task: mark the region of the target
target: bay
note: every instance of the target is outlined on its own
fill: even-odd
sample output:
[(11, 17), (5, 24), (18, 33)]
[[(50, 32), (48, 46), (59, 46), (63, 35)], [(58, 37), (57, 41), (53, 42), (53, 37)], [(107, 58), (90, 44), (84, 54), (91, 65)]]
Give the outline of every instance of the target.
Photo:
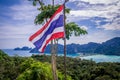
[(17, 50), (9, 49), (2, 49), (4, 52), (10, 56), (18, 56), (25, 57), (29, 57), (33, 54), (28, 52), (30, 51)]
[[(92, 60), (96, 62), (120, 62), (120, 56), (110, 55), (98, 55), (100, 54), (96, 55), (92, 55), (84, 56), (80, 56), (80, 54), (67, 54), (67, 57), (77, 58), (75, 57), (88, 60)], [(32, 54), (40, 54), (38, 53), (29, 53), (29, 51), (18, 50), (8, 49), (4, 49), (2, 50), (10, 56), (15, 56), (28, 57), (32, 56)], [(52, 55), (49, 53), (44, 53), (47, 55)], [(63, 54), (58, 54), (58, 56), (63, 56)]]
[(92, 55), (81, 57), (79, 58), (83, 59), (92, 60), (98, 62), (120, 62), (120, 56), (112, 55), (102, 55), (98, 54), (100, 55)]
[[(2, 49), (4, 52), (10, 56), (16, 56), (29, 57), (33, 55), (31, 54), (35, 55), (38, 54), (42, 55), (42, 53), (29, 53), (29, 51), (20, 50), (6, 49)], [(78, 56), (78, 54), (67, 54), (67, 57), (73, 57), (74, 58)], [(62, 53), (58, 54), (58, 56), (63, 56), (65, 54), (60, 54)], [(49, 53), (44, 53), (44, 54), (48, 55), (52, 55)]]

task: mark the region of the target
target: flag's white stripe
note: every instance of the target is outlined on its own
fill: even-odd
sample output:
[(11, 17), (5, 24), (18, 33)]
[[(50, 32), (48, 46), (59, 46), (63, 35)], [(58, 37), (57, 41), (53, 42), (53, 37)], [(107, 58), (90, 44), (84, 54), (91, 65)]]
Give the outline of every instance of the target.
[(49, 27), (53, 21), (57, 20), (62, 13), (63, 15), (63, 10), (55, 16), (48, 25), (46, 29), (45, 30), (44, 29), (42, 33), (35, 37), (32, 41), (32, 43), (33, 43), (40, 39), (49, 28)]
[(53, 32), (47, 36), (45, 40), (39, 50), (40, 51), (42, 51), (42, 49), (46, 43), (47, 40), (54, 34), (60, 32), (64, 32), (64, 27), (63, 26), (61, 27), (55, 28)]

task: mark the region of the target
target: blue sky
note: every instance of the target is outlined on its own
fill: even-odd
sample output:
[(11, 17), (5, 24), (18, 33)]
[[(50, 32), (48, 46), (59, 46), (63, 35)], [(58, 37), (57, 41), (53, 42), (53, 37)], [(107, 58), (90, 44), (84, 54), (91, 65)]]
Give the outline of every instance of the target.
[[(95, 42), (100, 43), (115, 37), (120, 37), (120, 1), (118, 0), (69, 0), (69, 2), (67, 2), (66, 7), (67, 7), (71, 9), (70, 14), (67, 14), (67, 22), (75, 22), (81, 27), (87, 30), (88, 32), (88, 34), (86, 35), (82, 35), (78, 37), (76, 37), (72, 36), (70, 40), (67, 40), (67, 44), (71, 43), (84, 44), (88, 43), (89, 42)], [(0, 0), (0, 41), (0, 49), (7, 48), (12, 48), (25, 46), (34, 47), (32, 43), (28, 41), (28, 38), (35, 32), (40, 28), (43, 26), (41, 25), (35, 25), (34, 22), (35, 16), (39, 13), (41, 13), (36, 9), (40, 6), (39, 5), (35, 7), (33, 5), (32, 7), (32, 2), (30, 2), (27, 0)], [(63, 3), (64, 0), (55, 0), (56, 3)], [(51, 3), (47, 1), (49, 0), (44, 0), (46, 4), (47, 3)], [(63, 43), (62, 39), (61, 41), (60, 39), (59, 43)]]

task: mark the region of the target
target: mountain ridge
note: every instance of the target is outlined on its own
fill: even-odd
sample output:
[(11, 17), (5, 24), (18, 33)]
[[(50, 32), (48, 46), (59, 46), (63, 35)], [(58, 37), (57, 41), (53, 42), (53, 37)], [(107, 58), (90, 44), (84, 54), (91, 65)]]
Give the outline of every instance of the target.
[[(120, 57), (120, 37), (116, 37), (114, 38), (113, 38), (104, 42), (100, 44), (101, 43), (90, 42), (87, 44), (81, 44), (83, 45), (79, 44), (74, 44), (76, 43), (68, 44), (67, 47), (67, 53), (71, 54), (72, 53), (84, 53), (88, 54), (91, 53), (95, 53), (109, 55), (119, 55)], [(59, 44), (58, 44), (58, 50), (57, 48), (58, 52), (59, 53), (63, 53), (63, 45)], [(48, 45), (45, 50), (45, 53), (50, 53), (50, 45)], [(35, 48), (30, 51), (32, 53), (39, 53), (39, 51)]]

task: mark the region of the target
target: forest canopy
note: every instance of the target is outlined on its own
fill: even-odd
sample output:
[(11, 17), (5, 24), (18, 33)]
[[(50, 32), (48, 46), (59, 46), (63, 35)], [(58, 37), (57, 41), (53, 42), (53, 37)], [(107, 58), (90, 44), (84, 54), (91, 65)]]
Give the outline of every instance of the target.
[[(1, 50), (0, 51), (0, 80), (34, 80), (52, 80), (51, 65), (50, 67), (51, 61), (51, 56), (45, 55), (34, 55), (30, 57), (21, 57), (17, 56), (11, 57), (6, 54)], [(115, 63), (107, 62), (97, 63), (91, 60), (82, 60), (79, 58), (73, 58), (67, 57), (67, 80), (119, 80), (120, 78), (120, 63)], [(59, 80), (64, 80), (64, 62), (64, 57), (60, 56), (58, 56), (57, 59), (57, 70)]]

